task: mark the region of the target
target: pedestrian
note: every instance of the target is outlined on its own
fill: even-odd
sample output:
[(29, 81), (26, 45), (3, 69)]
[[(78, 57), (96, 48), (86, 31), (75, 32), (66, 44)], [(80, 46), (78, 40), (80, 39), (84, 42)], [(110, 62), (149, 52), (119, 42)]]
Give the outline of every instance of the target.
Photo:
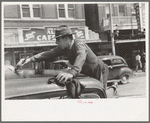
[(25, 64), (29, 62), (33, 62), (47, 60), (53, 59), (53, 58), (58, 56), (65, 55), (67, 56), (69, 61), (72, 65), (72, 68), (66, 73), (59, 73), (56, 78), (57, 80), (65, 82), (68, 78), (72, 78), (77, 76), (78, 73), (81, 73), (92, 77), (95, 78), (101, 82), (102, 82), (103, 85), (106, 92), (107, 85), (107, 81), (109, 70), (108, 72), (108, 67), (102, 60), (97, 57), (89, 47), (88, 45), (77, 39), (73, 39), (73, 34), (69, 26), (65, 25), (60, 25), (62, 26), (57, 27), (55, 31), (56, 44), (58, 44), (57, 47), (54, 48), (49, 51), (43, 52), (42, 52), (31, 57), (26, 60), (25, 63), (22, 63), (23, 59), (20, 60), (17, 65), (19, 66), (23, 66)]
[(141, 57), (138, 52), (136, 56), (135, 55), (136, 63), (136, 71), (137, 73), (140, 67), (141, 69)]
[(144, 72), (145, 72), (146, 66), (146, 55), (143, 51), (143, 54), (141, 56), (142, 70)]

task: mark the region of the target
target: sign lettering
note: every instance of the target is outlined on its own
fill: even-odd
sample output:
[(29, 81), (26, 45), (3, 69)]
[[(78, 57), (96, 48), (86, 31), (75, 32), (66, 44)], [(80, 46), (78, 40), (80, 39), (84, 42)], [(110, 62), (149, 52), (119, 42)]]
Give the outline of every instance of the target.
[[(32, 28), (29, 30), (23, 30), (23, 34), (24, 42), (35, 41), (53, 41), (57, 40), (53, 37), (55, 37), (55, 29), (57, 28), (53, 27), (46, 27), (41, 29), (37, 28)], [(72, 35), (77, 39), (85, 39), (85, 32), (84, 28), (74, 27), (71, 28), (71, 29), (74, 34), (75, 32), (75, 35)]]

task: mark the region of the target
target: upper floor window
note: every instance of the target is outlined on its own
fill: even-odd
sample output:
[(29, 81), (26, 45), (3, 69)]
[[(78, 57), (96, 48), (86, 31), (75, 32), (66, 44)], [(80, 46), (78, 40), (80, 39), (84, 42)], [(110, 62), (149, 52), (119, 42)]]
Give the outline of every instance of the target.
[(22, 16), (25, 17), (30, 17), (30, 9), (29, 5), (22, 5)]
[(74, 18), (74, 10), (75, 12), (74, 4), (58, 4), (58, 17), (61, 18)]
[(40, 17), (40, 5), (36, 4), (33, 4), (33, 17)]
[(126, 15), (125, 10), (126, 6), (125, 8), (125, 5), (119, 5), (119, 16), (125, 16)]
[(74, 5), (72, 4), (68, 4), (68, 17), (70, 18), (74, 18)]
[(65, 5), (64, 4), (60, 4), (58, 5), (59, 13), (59, 17), (61, 18), (65, 18), (66, 17), (65, 10)]
[(21, 8), (22, 6), (22, 17), (25, 18), (39, 18), (41, 14), (40, 13), (40, 5), (38, 4), (22, 4)]

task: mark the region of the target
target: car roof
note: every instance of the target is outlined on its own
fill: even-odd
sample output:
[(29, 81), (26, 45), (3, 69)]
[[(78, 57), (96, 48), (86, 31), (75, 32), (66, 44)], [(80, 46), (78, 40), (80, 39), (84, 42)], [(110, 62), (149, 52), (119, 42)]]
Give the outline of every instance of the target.
[(121, 56), (113, 55), (101, 55), (103, 56), (98, 56), (99, 58), (103, 60), (108, 59), (120, 58), (123, 59)]

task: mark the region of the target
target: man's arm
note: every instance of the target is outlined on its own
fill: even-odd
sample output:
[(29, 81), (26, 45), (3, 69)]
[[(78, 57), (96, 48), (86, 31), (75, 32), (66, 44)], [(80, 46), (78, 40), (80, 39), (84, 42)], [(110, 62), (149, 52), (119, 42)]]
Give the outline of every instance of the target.
[(32, 62), (39, 61), (43, 61), (47, 59), (49, 60), (55, 58), (56, 57), (64, 54), (64, 51), (62, 50), (58, 47), (57, 47), (53, 49), (52, 49), (49, 51), (43, 52), (35, 55), (31, 57), (26, 59), (25, 61), (25, 59), (21, 59), (17, 64), (18, 67), (23, 66), (23, 65), (28, 63), (32, 61)]
[(87, 53), (87, 49), (84, 43), (80, 42), (75, 45), (76, 58), (72, 68), (70, 71), (70, 73), (74, 76), (75, 76), (80, 72), (81, 72), (83, 64), (84, 64), (86, 59)]
[(49, 60), (61, 55), (63, 55), (63, 49), (62, 51), (59, 47), (55, 47), (57, 48), (54, 48), (49, 51), (42, 52), (31, 57), (30, 56), (31, 61), (34, 61), (32, 62), (37, 61), (43, 61), (49, 59)]

